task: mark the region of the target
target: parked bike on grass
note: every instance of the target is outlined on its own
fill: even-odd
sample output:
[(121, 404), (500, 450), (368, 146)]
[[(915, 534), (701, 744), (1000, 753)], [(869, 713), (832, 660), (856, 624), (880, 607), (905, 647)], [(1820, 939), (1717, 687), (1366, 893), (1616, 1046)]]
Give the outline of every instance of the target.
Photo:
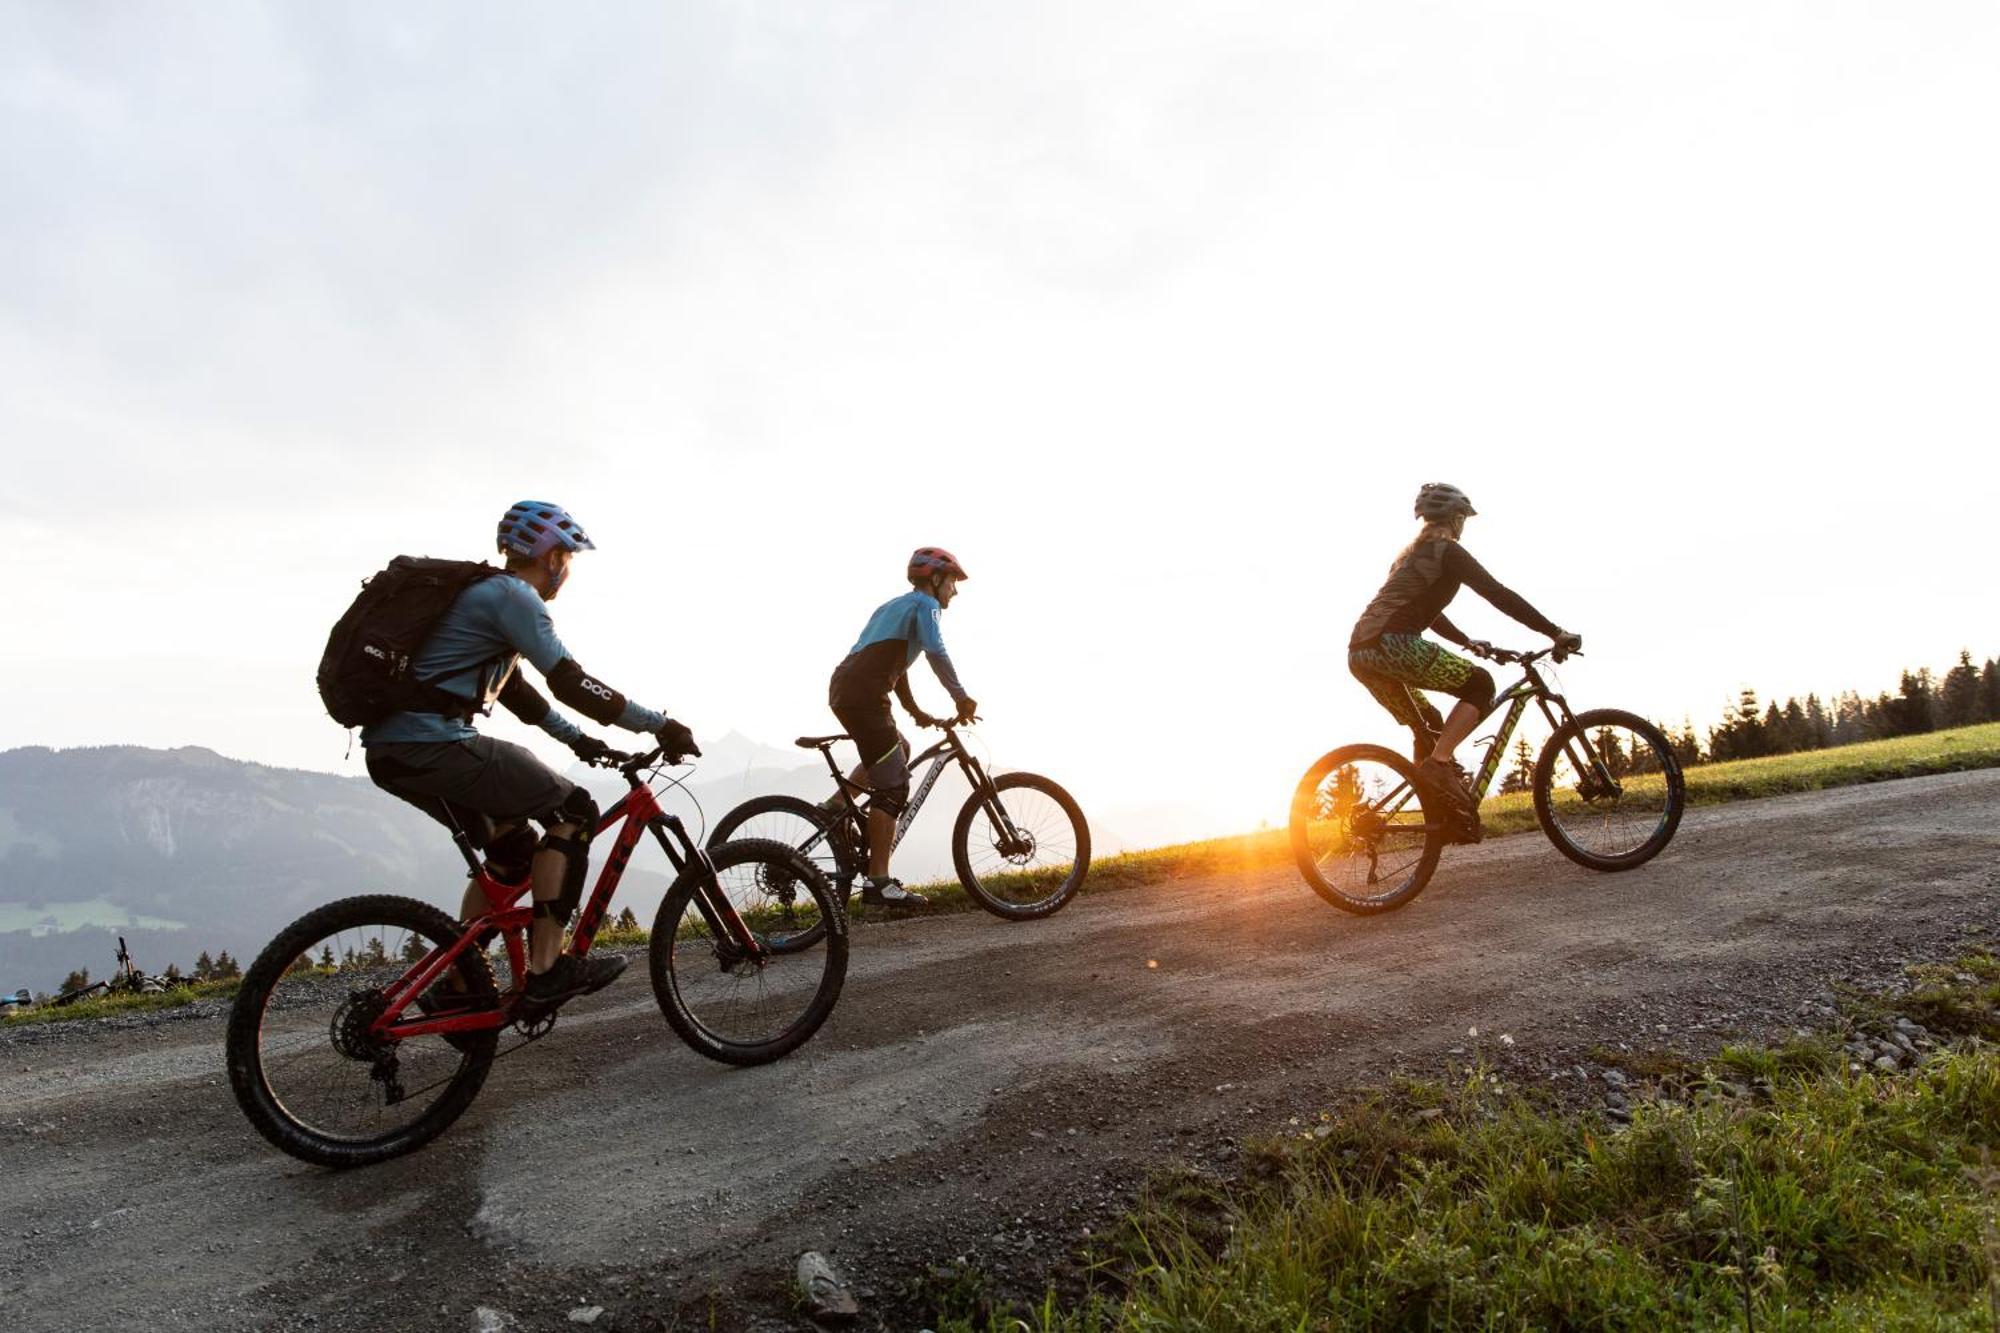
[(58, 994), (50, 1003), (55, 1007), (62, 1007), (93, 997), (119, 995), (162, 994), (185, 983), (161, 976), (149, 976), (133, 965), (125, 939), (121, 934), (118, 938), (116, 971), (111, 978), (71, 989)]
[[(981, 908), (1012, 921), (1049, 916), (1066, 904), (1081, 886), (1090, 865), (1090, 829), (1076, 801), (1052, 779), (1017, 771), (993, 778), (966, 747), (955, 724), (942, 721), (943, 738), (911, 759), (911, 770), (932, 763), (896, 820), (895, 839), (899, 845), (945, 767), (955, 762), (973, 788), (956, 818), (952, 836), (953, 862), (960, 882)], [(845, 776), (833, 757), (832, 746), (849, 739), (845, 734), (797, 738), (799, 748), (820, 750), (837, 785), (840, 804), (833, 808), (779, 793), (755, 798), (733, 809), (719, 821), (708, 843), (713, 849), (741, 836), (769, 839), (800, 850), (824, 872), (845, 902), (867, 871), (866, 815), (856, 798), (871, 795), (871, 789)], [(824, 924), (812, 916), (813, 904), (798, 898), (784, 907), (782, 928), (772, 931), (772, 944), (778, 951), (815, 944)]]
[[(1683, 777), (1670, 743), (1654, 725), (1631, 713), (1606, 709), (1573, 714), (1564, 697), (1535, 670), (1537, 660), (1563, 661), (1568, 654), (1559, 647), (1530, 652), (1496, 649), (1484, 656), (1523, 667), (1523, 678), (1498, 694), (1485, 716), (1507, 707), (1471, 785), (1474, 804), (1482, 800), (1501, 764), (1509, 740), (1532, 698), (1553, 728), (1533, 770), (1531, 789), (1537, 821), (1556, 848), (1578, 864), (1600, 871), (1622, 871), (1643, 864), (1668, 845), (1686, 805)], [(1350, 912), (1369, 914), (1401, 907), (1421, 892), (1458, 827), (1447, 795), (1421, 786), (1412, 762), (1390, 748), (1366, 744), (1340, 747), (1315, 762), (1296, 787), (1290, 818), (1291, 846), (1301, 875), (1325, 901)]]
[[(366, 1165), (412, 1150), (441, 1132), (466, 1109), (488, 1075), (502, 1030), (512, 1026), (529, 1042), (551, 1029), (557, 1014), (524, 1007), (530, 882), (500, 883), (487, 873), (463, 829), (453, 838), (491, 909), (467, 923), (415, 899), (381, 894), (345, 899), (313, 911), (281, 932), (248, 969), (235, 1001), (225, 1046), (232, 1085), (245, 1115), (271, 1143), (301, 1160), (334, 1167)], [(623, 823), (572, 933), (569, 951), (586, 955), (626, 865), (644, 833), (651, 831), (677, 872), (652, 925), (648, 964), (656, 1000), (672, 1028), (701, 1055), (736, 1066), (770, 1062), (804, 1044), (825, 1021), (840, 993), (848, 957), (844, 906), (814, 864), (787, 846), (752, 839), (705, 851), (693, 842), (680, 819), (664, 812), (647, 780), (663, 766), (662, 750), (635, 756), (610, 751), (593, 762), (622, 772), (630, 790), (600, 818), (598, 836)], [(794, 941), (781, 958), (767, 935), (780, 903), (810, 902), (822, 928), (810, 953)], [(499, 938), (510, 978), (504, 991), (496, 982), (489, 946)]]

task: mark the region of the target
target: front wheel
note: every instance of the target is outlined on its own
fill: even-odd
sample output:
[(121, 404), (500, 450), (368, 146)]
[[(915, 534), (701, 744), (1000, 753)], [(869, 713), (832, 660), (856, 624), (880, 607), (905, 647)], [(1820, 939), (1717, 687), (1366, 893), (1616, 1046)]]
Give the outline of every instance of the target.
[(1310, 887), (1331, 905), (1356, 914), (1375, 914), (1404, 906), (1424, 888), (1436, 867), (1447, 833), (1443, 814), (1427, 814), (1413, 767), (1403, 756), (1382, 746), (1349, 745), (1328, 753), (1311, 766), (1296, 786), (1289, 819), (1290, 841), (1297, 868)]
[[(656, 998), (669, 1024), (698, 1053), (726, 1064), (751, 1065), (774, 1061), (810, 1039), (831, 1012), (844, 981), (849, 947), (844, 907), (820, 870), (794, 849), (771, 840), (731, 841), (708, 849), (713, 881), (698, 862), (680, 873), (660, 906), (650, 938), (649, 965)], [(804, 895), (822, 928), (811, 948), (797, 943), (783, 954), (771, 947), (772, 925), (791, 919), (788, 905)], [(735, 932), (728, 906), (751, 932), (757, 947), (746, 947)], [(718, 889), (727, 903), (715, 901)]]
[(1533, 796), (1538, 820), (1553, 845), (1572, 861), (1599, 871), (1620, 871), (1635, 867), (1654, 857), (1673, 837), (1685, 807), (1684, 779), (1670, 744), (1658, 729), (1637, 715), (1608, 709), (1578, 713), (1551, 737), (1541, 753), (1535, 770)]
[(1076, 801), (1054, 781), (1034, 774), (1017, 772), (995, 778), (990, 798), (975, 790), (959, 812), (953, 834), (954, 865), (961, 883), (981, 908), (1010, 921), (1049, 916), (1065, 905), (1080, 887), (1089, 869), (1091, 850), (1089, 827)]
[[(467, 1108), (487, 1076), (499, 1034), (496, 1028), (398, 1039), (378, 1032), (375, 1021), (387, 1010), (386, 993), (430, 953), (460, 938), (460, 923), (433, 906), (405, 897), (376, 895), (341, 900), (311, 912), (283, 930), (246, 970), (231, 1009), (225, 1057), (233, 1091), (251, 1124), (276, 1147), (305, 1162), (332, 1167), (364, 1166), (410, 1151), (437, 1135)], [(452, 973), (436, 983), (422, 1002), (435, 1009), (489, 1010), (498, 1006), (494, 980), (486, 955), (470, 947), (458, 955)]]
[[(732, 809), (719, 821), (707, 840), (711, 851), (734, 840), (765, 839), (791, 847), (811, 861), (846, 898), (855, 879), (865, 871), (865, 851), (860, 848), (854, 826), (844, 809), (837, 812), (792, 795), (774, 794), (753, 798)], [(773, 890), (768, 925), (762, 928), (771, 947), (778, 953), (798, 952), (819, 945), (827, 928), (817, 904), (800, 882), (795, 885), (779, 885)]]

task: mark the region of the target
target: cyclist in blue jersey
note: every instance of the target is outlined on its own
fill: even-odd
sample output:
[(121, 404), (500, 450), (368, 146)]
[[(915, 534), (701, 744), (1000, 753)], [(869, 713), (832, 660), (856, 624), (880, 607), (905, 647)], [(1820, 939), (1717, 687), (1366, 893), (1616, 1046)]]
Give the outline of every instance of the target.
[(955, 702), (958, 723), (973, 721), (978, 706), (961, 684), (942, 639), (938, 618), (967, 575), (955, 557), (939, 547), (921, 547), (911, 556), (906, 571), (912, 589), (876, 608), (849, 654), (834, 671), (829, 685), (829, 706), (861, 752), (862, 762), (853, 777), (873, 789), (868, 808), (868, 881), (861, 894), (864, 904), (921, 910), (928, 905), (924, 897), (905, 888), (888, 873), (897, 820), (907, 801), (909, 786), (909, 747), (896, 727), (888, 700), (892, 692), (919, 727), (940, 724), (916, 704), (908, 683), (908, 670), (922, 654)]
[[(689, 728), (624, 696), (585, 672), (556, 635), (546, 606), (566, 583), (575, 551), (596, 549), (579, 524), (558, 505), (525, 500), (511, 507), (498, 524), (497, 547), (506, 558), (504, 572), (469, 585), (433, 627), (411, 666), (437, 706), (395, 713), (361, 732), (369, 774), (376, 784), (449, 826), (455, 823), (485, 855), (487, 870), (506, 884), (531, 876), (534, 910), (526, 995), (531, 1013), (548, 1013), (569, 999), (610, 985), (626, 967), (625, 959), (597, 952), (583, 959), (562, 951), (563, 934), (580, 901), (598, 809), (587, 790), (556, 773), (523, 747), (478, 734), (472, 721), (498, 704), (566, 745), (587, 762), (610, 748), (558, 711), (519, 673), (522, 657), (543, 674), (556, 698), (595, 722), (654, 735), (672, 760), (699, 753)], [(469, 883), (461, 913), (468, 918), (488, 909), (482, 893)], [(447, 1005), (434, 990), (418, 1000), (428, 1013)]]

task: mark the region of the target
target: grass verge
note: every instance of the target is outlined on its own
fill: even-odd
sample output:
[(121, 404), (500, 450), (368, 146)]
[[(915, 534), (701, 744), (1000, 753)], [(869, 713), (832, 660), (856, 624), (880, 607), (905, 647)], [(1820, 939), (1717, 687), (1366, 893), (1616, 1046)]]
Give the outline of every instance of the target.
[(1627, 1125), (1541, 1103), (1476, 1069), (1457, 1087), (1409, 1084), (1378, 1093), (1294, 1136), (1250, 1144), (1243, 1178), (1226, 1182), (1186, 1172), (1157, 1178), (1111, 1244), (1093, 1257), (1103, 1290), (1066, 1303), (1051, 1296), (1029, 1310), (941, 1309), (939, 1330), (1030, 1330), (1420, 1328), (1996, 1329), (2000, 1315), (2000, 1049), (1978, 1036), (2000, 1023), (2000, 964), (1983, 954), (1933, 976), (1892, 1009), (1923, 1005), (1941, 1042), (1914, 1065), (1888, 1073), (1852, 1060), (1829, 1038), (1729, 1048), (1655, 1099), (1637, 1101)]
[(95, 1019), (183, 1007), (198, 1000), (234, 996), (240, 979), (232, 978), (224, 981), (202, 982), (156, 994), (96, 996), (59, 1007), (50, 1004), (40, 1005), (9, 1014), (4, 1021), (6, 1025), (26, 1025), (38, 1023)]

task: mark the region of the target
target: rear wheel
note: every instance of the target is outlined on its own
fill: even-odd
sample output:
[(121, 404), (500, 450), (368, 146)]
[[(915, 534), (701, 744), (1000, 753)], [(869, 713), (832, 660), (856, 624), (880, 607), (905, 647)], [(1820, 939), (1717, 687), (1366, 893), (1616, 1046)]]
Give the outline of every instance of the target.
[[(331, 1167), (365, 1166), (410, 1151), (431, 1139), (462, 1114), (486, 1079), (499, 1030), (385, 1038), (368, 1030), (386, 1006), (385, 992), (427, 954), (459, 938), (460, 924), (435, 907), (404, 897), (369, 896), (341, 900), (308, 914), (282, 931), (245, 972), (232, 1009), (226, 1042), (227, 1065), (236, 1099), (253, 1125), (274, 1145), (300, 1160)], [(495, 982), (486, 956), (468, 948), (433, 990), (449, 1008), (497, 1008)], [(405, 1012), (420, 1019), (415, 1003)]]
[(1683, 775), (1668, 741), (1654, 725), (1631, 713), (1606, 709), (1578, 713), (1549, 739), (1537, 762), (1533, 792), (1536, 814), (1547, 836), (1561, 853), (1583, 866), (1602, 871), (1628, 870), (1652, 858), (1671, 841), (1685, 807)]
[[(697, 1052), (726, 1064), (749, 1065), (770, 1062), (794, 1050), (819, 1030), (838, 998), (847, 965), (848, 941), (844, 910), (823, 874), (797, 850), (769, 840), (738, 840), (708, 849), (715, 873), (714, 885), (699, 865), (691, 865), (675, 880), (659, 910), (650, 939), (649, 964), (656, 998), (671, 1027)], [(770, 924), (791, 919), (791, 905), (803, 894), (820, 922), (819, 936), (810, 947), (796, 942), (783, 954), (770, 947)], [(711, 896), (717, 886), (765, 949), (761, 954), (746, 950), (714, 907)]]
[(959, 812), (953, 832), (954, 865), (961, 882), (980, 907), (1010, 921), (1049, 916), (1065, 905), (1081, 886), (1089, 868), (1091, 853), (1089, 828), (1079, 806), (1063, 788), (1048, 778), (1018, 771), (995, 778), (991, 799), (975, 791)]
[[(795, 796), (777, 794), (754, 798), (732, 809), (718, 823), (707, 841), (711, 851), (732, 840), (765, 839), (789, 846), (810, 860), (845, 899), (856, 877), (866, 869), (855, 846), (856, 835), (844, 811), (834, 812)], [(766, 937), (776, 952), (793, 952), (818, 945), (826, 931), (816, 900), (801, 887), (787, 887), (774, 891)]]
[(1352, 745), (1328, 753), (1309, 769), (1296, 787), (1290, 815), (1290, 841), (1298, 870), (1315, 892), (1332, 905), (1356, 914), (1373, 914), (1404, 906), (1422, 890), (1433, 872), (1448, 832), (1443, 806), (1429, 816), (1411, 764), (1395, 751), (1372, 745)]

